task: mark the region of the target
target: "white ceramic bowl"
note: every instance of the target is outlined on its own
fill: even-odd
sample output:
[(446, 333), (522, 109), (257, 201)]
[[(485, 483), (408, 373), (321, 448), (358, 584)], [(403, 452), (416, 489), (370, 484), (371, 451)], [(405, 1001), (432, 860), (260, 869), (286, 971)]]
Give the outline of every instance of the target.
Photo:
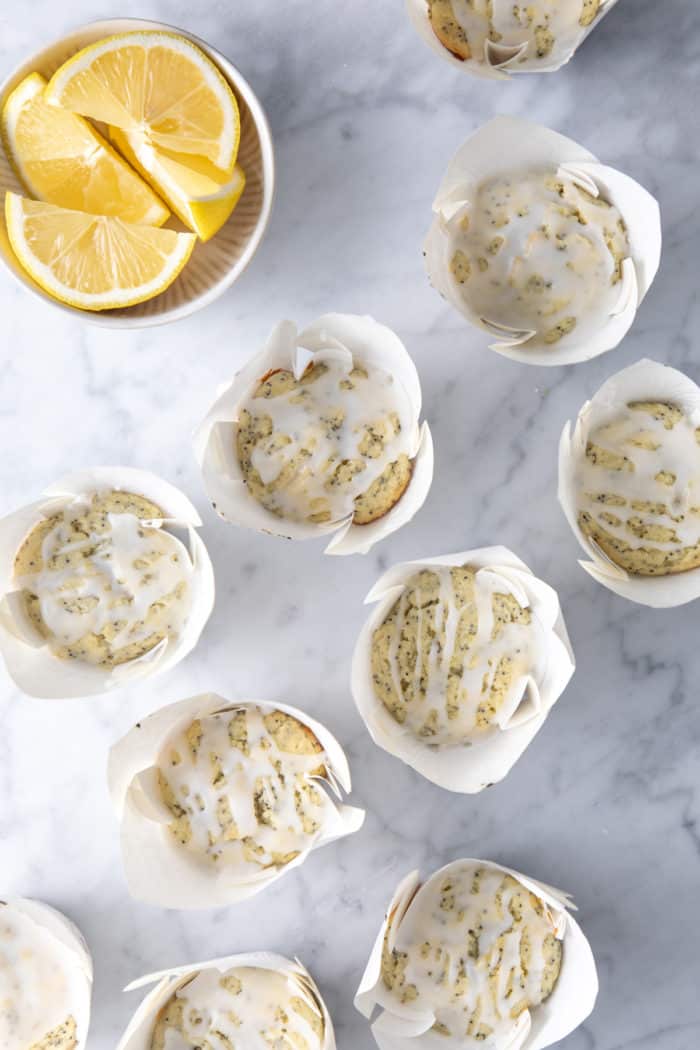
[[(56, 307), (104, 327), (135, 328), (167, 323), (189, 315), (210, 303), (232, 285), (249, 263), (262, 240), (269, 220), (274, 194), (274, 157), (270, 129), (262, 106), (246, 80), (230, 62), (212, 47), (185, 30), (162, 23), (137, 19), (113, 19), (93, 22), (74, 30), (26, 60), (9, 75), (0, 88), (0, 107), (17, 84), (32, 71), (38, 71), (48, 79), (67, 58), (87, 45), (111, 35), (137, 30), (154, 29), (176, 32), (192, 40), (215, 62), (234, 90), (239, 106), (241, 121), (239, 160), (248, 180), (243, 196), (226, 224), (209, 242), (196, 244), (192, 257), (175, 282), (165, 291), (151, 300), (128, 308), (94, 313), (59, 303), (40, 289), (18, 264), (8, 240), (4, 217), (4, 204), (0, 211), (0, 255), (10, 271), (20, 283)], [(7, 190), (24, 193), (3, 149), (0, 144), (0, 204)]]

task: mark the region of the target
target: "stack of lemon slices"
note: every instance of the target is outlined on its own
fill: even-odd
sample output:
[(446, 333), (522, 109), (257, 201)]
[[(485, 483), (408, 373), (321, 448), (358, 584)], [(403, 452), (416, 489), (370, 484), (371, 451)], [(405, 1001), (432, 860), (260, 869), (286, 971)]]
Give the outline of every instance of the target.
[[(244, 190), (245, 176), (236, 163), (240, 136), (240, 117), (234, 93), (216, 66), (196, 45), (180, 35), (157, 31), (138, 31), (104, 39), (75, 54), (47, 81), (37, 72), (26, 77), (9, 96), (2, 111), (2, 135), (5, 149), (30, 198), (7, 192), (5, 206), (8, 235), (18, 261), (39, 286), (57, 300), (78, 308), (95, 311), (131, 306), (161, 293), (174, 281), (190, 257), (197, 237), (206, 242), (225, 224)], [(192, 233), (163, 228), (172, 212)]]

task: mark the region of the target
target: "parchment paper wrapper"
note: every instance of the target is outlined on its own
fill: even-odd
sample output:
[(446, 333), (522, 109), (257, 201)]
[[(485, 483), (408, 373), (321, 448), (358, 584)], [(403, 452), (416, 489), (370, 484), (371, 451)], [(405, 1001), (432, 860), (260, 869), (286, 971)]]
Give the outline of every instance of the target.
[[(108, 783), (113, 805), (121, 826), (121, 845), (126, 878), (132, 896), (147, 903), (168, 908), (191, 909), (214, 908), (244, 900), (262, 891), (293, 868), (303, 863), (314, 849), (359, 830), (364, 820), (365, 811), (335, 802), (352, 789), (348, 761), (338, 742), (326, 728), (298, 709), (280, 703), (249, 700), (230, 702), (212, 692), (171, 704), (158, 710), (137, 725), (111, 749), (108, 767)], [(211, 714), (253, 706), (269, 711), (278, 710), (291, 715), (310, 729), (324, 749), (328, 778), (315, 783), (329, 791), (331, 802), (325, 824), (310, 847), (282, 868), (262, 870), (254, 876), (228, 868), (214, 869), (205, 867), (175, 842), (167, 827), (173, 816), (161, 802), (154, 772), (158, 757), (166, 740), (189, 725), (194, 720)]]
[[(433, 476), (433, 444), (427, 421), (420, 425), (422, 397), (419, 379), (414, 363), (398, 337), (389, 329), (369, 317), (343, 314), (326, 314), (299, 333), (291, 321), (280, 322), (273, 331), (264, 350), (252, 358), (221, 393), (195, 435), (195, 452), (203, 474), (205, 488), (215, 510), (226, 521), (282, 537), (299, 540), (334, 534), (324, 553), (338, 555), (367, 552), (373, 545), (411, 520), (426, 500)], [(251, 495), (244, 481), (236, 452), (237, 421), (242, 407), (252, 394), (263, 376), (275, 369), (290, 369), (298, 379), (310, 363), (340, 354), (351, 354), (354, 362), (373, 366), (390, 373), (405, 390), (411, 403), (413, 417), (406, 452), (413, 461), (413, 473), (405, 492), (387, 514), (370, 524), (355, 525), (351, 518), (320, 524), (294, 522), (282, 519), (268, 511)]]
[(411, 873), (399, 885), (390, 903), (385, 920), (375, 942), (355, 999), (355, 1007), (369, 1020), (377, 1006), (381, 1011), (372, 1025), (372, 1032), (380, 1050), (435, 1050), (468, 1046), (467, 1041), (448, 1037), (430, 1030), (435, 1020), (434, 1013), (399, 1004), (384, 985), (381, 974), (381, 955), (387, 926), (391, 924), (390, 949), (395, 942), (396, 932), (418, 894), (459, 866), (473, 864), (510, 875), (546, 903), (557, 917), (556, 933), (563, 941), (562, 964), (558, 980), (550, 997), (530, 1012), (521, 1013), (514, 1038), (503, 1050), (539, 1050), (559, 1041), (579, 1026), (593, 1010), (598, 991), (598, 977), (590, 945), (569, 910), (574, 908), (567, 894), (493, 862), (471, 859), (453, 861), (436, 872), (423, 885), (418, 871)]
[[(40, 901), (23, 898), (16, 898), (0, 902), (0, 923), (4, 912), (8, 911), (20, 914), (53, 939), (62, 957), (61, 961), (72, 982), (73, 1000), (70, 1006), (70, 1014), (76, 1021), (77, 1050), (85, 1050), (90, 1020), (93, 973), (92, 959), (87, 945), (78, 927), (59, 911)], [(7, 1046), (3, 1046), (3, 1050), (26, 1050), (25, 1046), (12, 1042)], [(68, 1017), (57, 1018), (55, 1023), (60, 1023)], [(44, 1007), (49, 1008), (49, 1002), (44, 998)], [(45, 997), (48, 990), (40, 989)]]
[[(445, 299), (474, 325), (499, 338), (489, 348), (522, 363), (550, 366), (575, 363), (591, 359), (617, 346), (633, 323), (637, 311), (658, 270), (661, 252), (661, 223), (658, 203), (647, 191), (627, 175), (600, 163), (594, 155), (572, 140), (546, 128), (518, 118), (499, 116), (484, 125), (462, 145), (451, 161), (433, 204), (434, 219), (424, 245), (426, 267), (431, 283)], [(525, 173), (548, 168), (572, 179), (593, 196), (599, 196), (618, 209), (627, 227), (630, 255), (623, 262), (617, 306), (596, 332), (582, 340), (575, 330), (550, 347), (531, 338), (533, 333), (507, 329), (494, 318), (485, 319), (467, 303), (449, 266), (460, 221), (468, 214), (480, 184), (490, 179), (521, 172)]]
[[(214, 598), (213, 568), (203, 542), (195, 530), (201, 521), (194, 507), (183, 493), (174, 486), (148, 471), (124, 467), (94, 467), (67, 475), (45, 490), (40, 499), (0, 520), (0, 649), (12, 680), (28, 695), (45, 698), (67, 698), (99, 694), (172, 668), (194, 648), (213, 608)], [(185, 534), (194, 572), (189, 617), (177, 641), (165, 639), (144, 655), (111, 669), (54, 656), (43, 638), (29, 626), (21, 615), (17, 599), (19, 592), (13, 579), (14, 558), (21, 543), (29, 532), (42, 518), (66, 507), (79, 497), (110, 489), (129, 491), (143, 496), (160, 506), (168, 517), (162, 519), (164, 528)]]
[(132, 991), (155, 983), (135, 1013), (117, 1046), (117, 1050), (150, 1050), (150, 1041), (158, 1012), (186, 981), (198, 972), (207, 969), (216, 969), (223, 973), (233, 968), (252, 967), (280, 973), (293, 983), (295, 993), (313, 1008), (317, 1008), (322, 1012), (324, 1023), (324, 1040), (321, 1050), (337, 1050), (332, 1020), (319, 991), (311, 976), (299, 960), (291, 961), (282, 956), (267, 952), (257, 952), (229, 956), (174, 968), (143, 977), (129, 984), (124, 991)]
[(700, 597), (700, 568), (672, 575), (650, 577), (631, 575), (610, 560), (597, 544), (583, 533), (578, 524), (578, 468), (584, 460), (589, 433), (617, 416), (621, 408), (631, 401), (662, 401), (676, 404), (691, 420), (694, 426), (700, 426), (700, 387), (682, 372), (649, 359), (643, 359), (619, 372), (606, 381), (591, 400), (583, 405), (572, 432), (571, 421), (566, 423), (560, 440), (558, 498), (567, 520), (582, 547), (591, 560), (578, 562), (594, 579), (613, 592), (640, 604), (656, 608), (667, 608), (681, 605)]
[[(519, 60), (527, 54), (528, 46), (526, 33), (521, 46), (506, 46), (486, 40), (482, 54), (465, 60), (452, 53), (440, 42), (430, 23), (428, 3), (424, 0), (406, 0), (409, 17), (421, 37), (430, 48), (451, 64), (477, 77), (504, 80), (515, 74), (555, 72), (569, 61), (589, 34), (615, 5), (618, 0), (603, 0), (598, 14), (591, 24), (585, 27), (578, 25), (573, 26), (570, 33), (562, 34), (557, 40), (550, 54), (544, 59), (531, 59), (523, 63)], [(495, 5), (513, 6), (511, 0), (494, 0)], [(466, 0), (454, 0), (456, 8)]]
[[(463, 793), (476, 793), (504, 778), (538, 732), (575, 671), (575, 662), (556, 591), (533, 575), (521, 560), (506, 548), (497, 546), (398, 564), (382, 575), (364, 601), (377, 604), (362, 629), (355, 648), (352, 667), (352, 690), (356, 705), (375, 743), (412, 767), (432, 782), (448, 790)], [(522, 698), (500, 727), (501, 732), (476, 743), (440, 748), (431, 747), (397, 722), (374, 693), (371, 664), (372, 636), (400, 596), (409, 578), (421, 570), (444, 566), (461, 566), (466, 564), (500, 576), (506, 589), (512, 592), (523, 607), (529, 607), (548, 638), (547, 658), (537, 677), (526, 676), (518, 684)]]

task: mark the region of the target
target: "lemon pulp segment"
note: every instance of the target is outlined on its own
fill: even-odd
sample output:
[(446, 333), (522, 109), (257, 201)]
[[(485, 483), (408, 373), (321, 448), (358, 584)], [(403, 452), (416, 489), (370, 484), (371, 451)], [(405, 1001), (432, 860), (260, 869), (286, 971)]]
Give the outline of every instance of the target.
[(178, 217), (204, 241), (209, 240), (227, 220), (238, 203), (245, 187), (245, 174), (238, 163), (230, 174), (223, 173), (204, 158), (167, 152), (153, 147), (138, 134), (131, 134), (110, 126), (109, 132), (111, 140), (134, 167), (155, 187)]
[(47, 81), (39, 73), (32, 73), (17, 86), (6, 101), (2, 114), (2, 137), (8, 155), (21, 181), (33, 197), (61, 206), (97, 214), (116, 216), (127, 222), (160, 225), (169, 217), (169, 211), (149, 186), (82, 116), (46, 103), (44, 93)]
[(5, 214), (9, 238), (17, 258), (27, 272), (47, 293), (61, 302), (83, 309), (96, 311), (133, 305), (151, 298), (171, 285), (189, 258), (196, 239), (192, 234), (128, 223), (113, 217), (93, 215), (27, 199), (12, 193), (6, 193)]
[(141, 133), (152, 146), (173, 152), (204, 157), (224, 172), (231, 173), (236, 160), (240, 133), (240, 120), (236, 99), (229, 85), (215, 64), (191, 41), (176, 34), (159, 31), (139, 31), (114, 36), (90, 45), (73, 56), (54, 74), (47, 88), (47, 100), (71, 111), (132, 133)]

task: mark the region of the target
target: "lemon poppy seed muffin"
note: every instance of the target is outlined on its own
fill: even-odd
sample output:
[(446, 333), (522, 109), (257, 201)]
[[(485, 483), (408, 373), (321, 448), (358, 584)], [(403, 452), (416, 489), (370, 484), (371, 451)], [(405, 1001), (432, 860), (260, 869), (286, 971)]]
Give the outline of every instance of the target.
[(13, 908), (3, 905), (0, 909), (0, 1045), (5, 1050), (75, 1050), (84, 1045), (86, 1032), (79, 1030), (77, 1015), (78, 1004), (86, 996), (83, 987), (84, 977), (64, 944), (47, 929), (42, 929), (32, 918)]
[(584, 338), (587, 330), (600, 328), (614, 310), (619, 299), (623, 260), (630, 254), (626, 228), (620, 212), (608, 202), (587, 192), (571, 179), (555, 172), (538, 171), (495, 177), (481, 184), (469, 209), (452, 239), (450, 269), (460, 295), (475, 314), (496, 326), (519, 333), (533, 333), (532, 341), (551, 348), (573, 332)]
[(268, 712), (255, 704), (217, 712), (198, 718), (164, 744), (156, 766), (161, 800), (173, 816), (168, 829), (178, 847), (200, 862), (220, 869), (233, 868), (240, 874), (255, 875), (264, 869), (283, 868), (315, 843), (332, 803), (315, 780), (326, 777), (325, 751), (311, 729), (292, 716), (276, 709)]
[(137, 493), (112, 490), (80, 498), (36, 524), (24, 539), (14, 558), (14, 580), (21, 593), (22, 604), (31, 627), (44, 639), (55, 656), (110, 669), (145, 655), (166, 639), (174, 640), (181, 634), (189, 614), (192, 565), (185, 547), (175, 536), (149, 521), (165, 518), (162, 508)]
[(201, 970), (180, 987), (159, 1012), (150, 1041), (150, 1050), (274, 1050), (319, 1050), (323, 1047), (325, 1028), (323, 1014), (314, 1000), (300, 994), (301, 989), (281, 973), (257, 967), (235, 967), (223, 973), (213, 968)]
[(274, 516), (291, 521), (324, 524), (351, 519), (357, 525), (369, 524), (385, 515), (398, 502), (411, 480), (412, 462), (408, 455), (411, 415), (408, 395), (398, 382), (384, 370), (332, 358), (310, 364), (298, 380), (290, 370), (278, 369), (263, 377), (240, 413), (235, 444), (242, 474), (251, 495)]
[(546, 903), (509, 874), (471, 862), (453, 865), (420, 888), (395, 932), (390, 921), (385, 935), (381, 966), (382, 985), (396, 1002), (435, 1013), (434, 1031), (467, 1046), (473, 1043), (496, 1050), (510, 1046), (519, 1017), (527, 1010), (534, 1010), (553, 993), (562, 966), (562, 943), (557, 934), (557, 922)]
[(664, 576), (700, 567), (700, 430), (678, 405), (669, 402), (649, 400), (629, 402), (621, 408), (617, 417), (589, 432), (584, 461), (579, 466), (578, 522), (582, 532), (590, 539), (616, 564), (631, 574), (642, 576)]
[(522, 607), (499, 575), (465, 565), (458, 567), (433, 567), (418, 572), (406, 582), (403, 592), (380, 625), (372, 632), (371, 665), (374, 693), (395, 721), (407, 731), (434, 748), (475, 743), (512, 715), (523, 697), (523, 678), (536, 672), (543, 631), (528, 607)]
[(558, 43), (567, 45), (595, 20), (601, 6), (601, 0), (525, 0), (517, 4), (509, 0), (427, 0), (431, 25), (436, 36), (447, 50), (462, 60), (482, 60), (486, 42), (508, 49), (527, 46), (518, 62), (534, 69), (551, 55)]

